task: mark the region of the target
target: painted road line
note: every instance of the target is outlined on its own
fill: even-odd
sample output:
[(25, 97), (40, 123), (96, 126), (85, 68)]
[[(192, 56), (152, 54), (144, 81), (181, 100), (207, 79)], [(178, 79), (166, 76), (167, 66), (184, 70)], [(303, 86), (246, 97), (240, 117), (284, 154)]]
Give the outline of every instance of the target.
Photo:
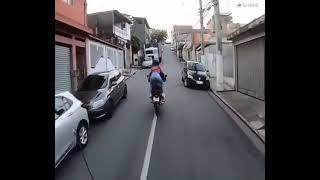
[(140, 180), (147, 180), (147, 178), (149, 166), (151, 156), (152, 148), (154, 137), (155, 129), (157, 120), (157, 116), (155, 114), (152, 121), (152, 124), (149, 136), (148, 143), (145, 155), (144, 160), (143, 166), (140, 178)]

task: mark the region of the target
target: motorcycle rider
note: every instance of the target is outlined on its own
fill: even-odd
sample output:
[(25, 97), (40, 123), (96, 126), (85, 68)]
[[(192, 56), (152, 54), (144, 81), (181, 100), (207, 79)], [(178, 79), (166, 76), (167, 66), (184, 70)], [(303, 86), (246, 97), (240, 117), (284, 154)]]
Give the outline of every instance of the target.
[(153, 60), (151, 70), (148, 77), (148, 81), (150, 82), (150, 87), (151, 91), (150, 98), (152, 98), (152, 95), (156, 93), (156, 91), (160, 91), (159, 93), (161, 94), (163, 98), (161, 99), (164, 101), (165, 94), (163, 92), (163, 82), (167, 81), (166, 80), (166, 76), (165, 73), (164, 73), (159, 65), (160, 64), (159, 60)]

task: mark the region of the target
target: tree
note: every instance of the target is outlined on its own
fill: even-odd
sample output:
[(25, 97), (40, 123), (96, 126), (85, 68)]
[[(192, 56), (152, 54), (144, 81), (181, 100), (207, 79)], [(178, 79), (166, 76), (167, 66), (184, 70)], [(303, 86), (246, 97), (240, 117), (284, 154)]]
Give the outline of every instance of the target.
[(132, 35), (131, 38), (132, 45), (132, 49), (133, 53), (137, 53), (140, 49), (140, 45), (141, 45), (140, 41), (136, 36)]
[(156, 29), (151, 33), (151, 38), (153, 42), (161, 42), (166, 40), (167, 38), (167, 32), (166, 30)]

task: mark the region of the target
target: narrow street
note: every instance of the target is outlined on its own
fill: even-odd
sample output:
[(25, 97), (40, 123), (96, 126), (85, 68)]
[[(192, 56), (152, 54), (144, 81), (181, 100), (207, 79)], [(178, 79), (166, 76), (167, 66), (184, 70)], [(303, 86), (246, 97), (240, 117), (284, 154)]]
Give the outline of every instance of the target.
[[(246, 136), (226, 113), (210, 96), (207, 91), (185, 88), (181, 80), (181, 65), (174, 54), (170, 49), (170, 45), (165, 45), (163, 55), (163, 65), (168, 77), (165, 83), (166, 103), (160, 107), (160, 114), (156, 121), (153, 142), (148, 146), (152, 147), (151, 156), (145, 172), (148, 180), (175, 180), (179, 179), (190, 180), (218, 180), (222, 179), (235, 180), (256, 180), (265, 179), (264, 158), (252, 144)], [(139, 180), (144, 166), (147, 147), (154, 117), (154, 109), (148, 98), (149, 94), (149, 86), (146, 76), (150, 69), (145, 69), (138, 72), (127, 81), (128, 89), (128, 98), (121, 101), (115, 111), (112, 119), (105, 121), (92, 122), (89, 131), (89, 142), (83, 153), (95, 180)], [(74, 151), (64, 160), (56, 170), (55, 176), (57, 180), (87, 180), (91, 179), (81, 152)]]

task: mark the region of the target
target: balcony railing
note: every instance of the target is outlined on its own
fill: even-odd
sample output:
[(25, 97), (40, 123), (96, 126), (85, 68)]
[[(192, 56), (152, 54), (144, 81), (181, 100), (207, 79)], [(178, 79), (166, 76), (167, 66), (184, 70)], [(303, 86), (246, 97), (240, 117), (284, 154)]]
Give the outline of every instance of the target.
[(116, 35), (124, 39), (129, 40), (130, 40), (130, 30), (127, 29), (129, 28), (124, 28), (123, 30), (120, 28), (116, 26), (114, 26), (114, 31), (115, 35)]

